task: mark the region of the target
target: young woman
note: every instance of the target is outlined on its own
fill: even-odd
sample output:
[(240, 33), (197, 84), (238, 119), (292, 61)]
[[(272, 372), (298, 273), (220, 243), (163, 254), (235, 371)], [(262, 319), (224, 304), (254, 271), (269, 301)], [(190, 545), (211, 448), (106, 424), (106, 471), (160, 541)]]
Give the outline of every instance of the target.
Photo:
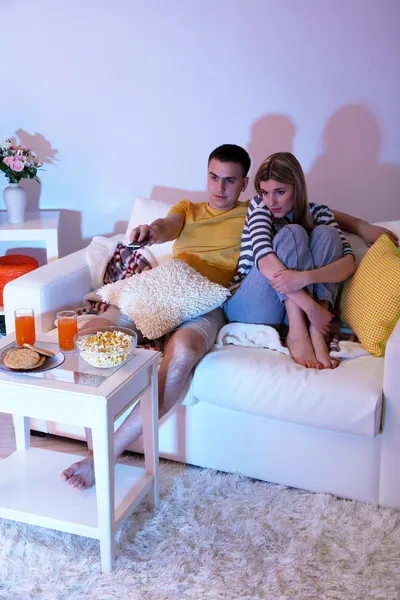
[(271, 155), (260, 166), (255, 178), (255, 188), (258, 194), (250, 203), (243, 232), (238, 272), (233, 282), (232, 290), (236, 290), (225, 305), (225, 314), (228, 321), (266, 324), (274, 326), (281, 325), (287, 313), (289, 328), (287, 344), (294, 361), (309, 368), (336, 368), (339, 362), (330, 358), (324, 336), (328, 333), (334, 304), (339, 290), (339, 284), (355, 272), (354, 254), (328, 207), (308, 202), (304, 173), (297, 159), (289, 151)]

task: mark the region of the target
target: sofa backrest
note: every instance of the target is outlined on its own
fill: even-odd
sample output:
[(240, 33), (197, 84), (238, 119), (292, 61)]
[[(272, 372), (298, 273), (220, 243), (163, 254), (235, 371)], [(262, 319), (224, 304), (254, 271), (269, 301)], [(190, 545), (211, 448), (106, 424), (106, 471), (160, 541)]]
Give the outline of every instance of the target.
[[(140, 224), (149, 224), (156, 219), (165, 217), (172, 205), (166, 202), (140, 197), (136, 197), (133, 203), (132, 210), (125, 236), (125, 242), (129, 242), (129, 235), (133, 228)], [(345, 234), (355, 254), (356, 264), (358, 265), (368, 248), (364, 241), (358, 235), (352, 234), (346, 232)], [(173, 242), (165, 242), (167, 243), (153, 245), (150, 250), (159, 264), (161, 264), (171, 258)], [(393, 231), (400, 237), (400, 221), (390, 221), (388, 222), (380, 222), (375, 224), (389, 229)]]
[[(353, 250), (355, 254), (355, 259), (357, 266), (360, 263), (368, 248), (364, 241), (357, 235), (346, 232), (345, 231), (345, 235), (351, 245)], [(397, 221), (393, 221), (377, 222), (372, 224), (383, 227), (392, 231), (400, 238), (400, 221), (398, 220)]]
[[(140, 197), (136, 197), (133, 203), (132, 210), (126, 232), (125, 237), (125, 243), (129, 242), (129, 234), (135, 227), (141, 224), (149, 224), (159, 218), (165, 217), (172, 205), (165, 202)], [(150, 251), (157, 261), (159, 265), (172, 257), (172, 251), (173, 241), (160, 244), (156, 244), (150, 247)]]

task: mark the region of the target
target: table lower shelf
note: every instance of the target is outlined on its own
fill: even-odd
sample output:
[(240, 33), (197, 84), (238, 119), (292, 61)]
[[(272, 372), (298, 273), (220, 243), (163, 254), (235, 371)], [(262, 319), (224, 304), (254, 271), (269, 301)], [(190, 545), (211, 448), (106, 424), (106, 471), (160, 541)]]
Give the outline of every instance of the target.
[[(26, 450), (18, 450), (0, 463), (0, 517), (44, 527), (99, 539), (96, 497), (96, 486), (84, 491), (80, 491), (72, 488), (62, 481), (60, 475), (63, 470), (82, 457), (76, 455), (35, 448), (30, 448)], [(116, 464), (115, 469), (115, 518), (116, 528), (128, 517), (151, 488), (153, 480), (152, 475), (147, 475), (145, 469), (132, 466)]]

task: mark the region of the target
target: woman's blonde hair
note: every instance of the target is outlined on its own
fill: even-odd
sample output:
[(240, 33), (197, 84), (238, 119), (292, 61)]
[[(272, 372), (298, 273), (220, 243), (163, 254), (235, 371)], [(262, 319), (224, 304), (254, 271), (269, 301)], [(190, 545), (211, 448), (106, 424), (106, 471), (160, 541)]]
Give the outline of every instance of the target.
[(258, 195), (262, 197), (262, 191), (260, 187), (260, 183), (272, 179), (282, 183), (293, 185), (294, 209), (294, 213), (293, 222), (302, 225), (306, 230), (311, 230), (315, 227), (309, 211), (307, 191), (304, 173), (299, 162), (293, 154), (289, 152), (279, 152), (269, 156), (260, 166), (255, 176), (254, 185)]

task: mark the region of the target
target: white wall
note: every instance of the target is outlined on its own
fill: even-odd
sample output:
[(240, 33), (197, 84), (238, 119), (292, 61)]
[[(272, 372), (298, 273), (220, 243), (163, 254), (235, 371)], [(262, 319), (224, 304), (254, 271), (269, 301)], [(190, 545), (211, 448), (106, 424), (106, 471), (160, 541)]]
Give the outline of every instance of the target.
[[(92, 0), (63, 2), (55, 0), (0, 2), (0, 36), (3, 55), (1, 62), (0, 139), (13, 135), (32, 146), (45, 163), (39, 201), (39, 186), (28, 181), (29, 208), (63, 208), (62, 252), (73, 251), (94, 235), (114, 232), (128, 220), (132, 199), (138, 195), (177, 201), (186, 195), (195, 200), (204, 198), (207, 154), (217, 145), (229, 142), (247, 146), (256, 166), (271, 152), (284, 149), (294, 151), (306, 170), (312, 199), (371, 220), (400, 218), (400, 189), (399, 42), (400, 3), (396, 0), (235, 0)], [(0, 190), (7, 185), (3, 177)]]

